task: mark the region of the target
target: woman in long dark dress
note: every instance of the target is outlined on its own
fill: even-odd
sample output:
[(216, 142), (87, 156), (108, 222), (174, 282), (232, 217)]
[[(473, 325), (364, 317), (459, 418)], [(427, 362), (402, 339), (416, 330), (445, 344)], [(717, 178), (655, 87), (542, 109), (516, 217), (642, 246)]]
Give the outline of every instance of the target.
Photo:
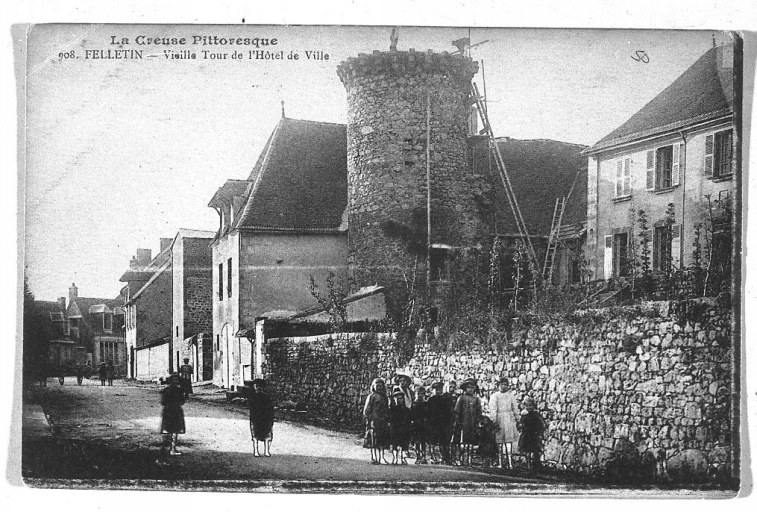
[(366, 440), (365, 446), (371, 450), (371, 464), (379, 464), (382, 462), (388, 463), (384, 457), (384, 451), (387, 447), (389, 442), (389, 417), (388, 400), (386, 394), (385, 381), (379, 377), (373, 380), (370, 389), (370, 393), (366, 399), (363, 413), (366, 425), (366, 432), (365, 436)]
[(259, 442), (264, 441), (264, 456), (271, 457), (270, 449), (272, 441), (272, 431), (274, 420), (274, 408), (272, 399), (266, 392), (266, 382), (262, 379), (258, 378), (253, 380), (253, 392), (250, 396), (249, 400), (250, 414), (250, 427), (251, 435), (254, 445), (253, 455), (259, 458)]
[(168, 435), (170, 442), (170, 448), (169, 455), (182, 455), (176, 448), (179, 434), (185, 433), (185, 422), (183, 410), (184, 398), (180, 383), (179, 377), (175, 375), (171, 375), (167, 380), (167, 386), (161, 392), (161, 403), (163, 407), (161, 426), (161, 433)]
[[(428, 438), (430, 446), (431, 457), (433, 463), (443, 462), (447, 464), (451, 464), (450, 451), (450, 442), (452, 435), (453, 414), (454, 404), (450, 406), (448, 398), (443, 393), (443, 382), (437, 381), (432, 384), (431, 388), (433, 393), (426, 403), (427, 416)], [(433, 446), (438, 446), (440, 458), (437, 457)]]

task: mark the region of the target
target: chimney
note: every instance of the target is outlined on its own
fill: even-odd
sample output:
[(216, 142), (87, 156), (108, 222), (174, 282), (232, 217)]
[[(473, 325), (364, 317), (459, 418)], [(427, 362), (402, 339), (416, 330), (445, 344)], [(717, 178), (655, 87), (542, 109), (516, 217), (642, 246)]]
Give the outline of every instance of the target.
[(173, 238), (160, 238), (160, 252), (161, 252), (171, 245), (173, 241)]
[(59, 309), (63, 312), (67, 311), (66, 310), (66, 297), (59, 297), (57, 301), (58, 303)]
[(140, 265), (147, 265), (152, 259), (151, 254), (151, 250), (149, 249), (138, 248), (136, 251), (136, 259)]
[(75, 284), (76, 283), (72, 283), (71, 287), (69, 289), (69, 301), (72, 301), (78, 297), (78, 289)]
[(129, 263), (129, 268), (131, 269), (135, 269), (139, 268), (139, 262), (136, 258), (136, 256), (132, 256), (132, 257)]

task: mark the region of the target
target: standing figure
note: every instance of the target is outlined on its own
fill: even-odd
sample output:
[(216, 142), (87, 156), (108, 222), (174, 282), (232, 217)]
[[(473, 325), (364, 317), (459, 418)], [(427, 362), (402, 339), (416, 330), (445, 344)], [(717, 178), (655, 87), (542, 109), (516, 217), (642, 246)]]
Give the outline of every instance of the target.
[[(167, 386), (161, 392), (161, 405), (163, 405), (161, 427), (161, 433), (166, 434), (170, 445), (169, 455), (182, 455), (177, 449), (178, 434), (185, 434), (185, 422), (183, 410), (184, 399), (180, 384), (180, 378), (176, 375), (171, 375), (167, 380)], [(165, 449), (165, 442), (163, 449)]]
[(405, 455), (409, 448), (411, 433), (411, 412), (404, 404), (405, 394), (401, 388), (397, 385), (392, 394), (392, 402), (389, 408), (389, 434), (393, 457), (392, 464), (407, 464), (406, 455)]
[(249, 397), (250, 419), (250, 430), (253, 443), (253, 455), (259, 458), (259, 442), (264, 441), (264, 457), (271, 457), (270, 449), (272, 441), (272, 432), (274, 420), (274, 409), (273, 402), (270, 396), (266, 391), (266, 381), (260, 378), (253, 379), (253, 391)]
[(477, 390), (477, 381), (473, 378), (468, 378), (461, 385), (464, 394), (459, 397), (455, 406), (455, 441), (461, 446), (460, 457), (461, 463), (465, 465), (471, 465), (473, 446), (478, 443), (478, 436), (479, 420), (482, 413), (481, 403), (479, 398), (474, 394)]
[(105, 386), (106, 381), (107, 377), (107, 371), (106, 364), (105, 362), (101, 362), (98, 370), (99, 378), (101, 382), (101, 386)]
[(83, 369), (84, 378), (91, 379), (94, 370), (89, 360), (88, 360), (85, 365)]
[(541, 456), (543, 452), (543, 437), (546, 430), (546, 424), (541, 414), (537, 411), (535, 402), (532, 397), (526, 397), (523, 403), (526, 411), (522, 413), (520, 420), (520, 437), (518, 445), (519, 451), (524, 453), (529, 470), (535, 471), (541, 468)]
[(180, 367), (179, 371), (179, 375), (181, 379), (182, 383), (182, 388), (184, 392), (185, 401), (188, 398), (189, 394), (193, 394), (193, 389), (191, 380), (194, 372), (193, 366), (189, 364), (189, 358), (184, 358), (183, 361), (184, 364)]
[(425, 388), (421, 386), (416, 389), (416, 397), (411, 408), (411, 428), (412, 440), (416, 454), (416, 464), (427, 464), (426, 451), (428, 428), (426, 393)]
[(83, 368), (81, 366), (77, 365), (75, 368), (76, 379), (78, 385), (82, 385), (84, 374)]
[(491, 395), (489, 403), (489, 414), (491, 419), (498, 428), (495, 432), (495, 437), (498, 450), (498, 467), (503, 468), (506, 456), (507, 467), (512, 470), (512, 453), (513, 445), (518, 437), (517, 424), (519, 417), (519, 413), (514, 394), (510, 389), (510, 384), (507, 377), (501, 377), (498, 384), (498, 391)]
[(115, 369), (113, 364), (112, 361), (108, 361), (106, 368), (106, 374), (109, 386), (113, 386), (113, 381), (115, 374)]
[(386, 394), (385, 381), (379, 377), (373, 380), (370, 389), (370, 393), (366, 399), (363, 414), (366, 423), (365, 446), (371, 450), (371, 464), (388, 463), (384, 457), (384, 451), (388, 445), (389, 437), (389, 429), (388, 425), (389, 419), (388, 400)]
[(457, 385), (455, 380), (450, 380), (445, 384), (444, 393), (444, 397), (447, 403), (448, 409), (448, 413), (450, 420), (450, 434), (447, 443), (449, 447), (450, 457), (450, 464), (456, 464), (458, 460), (459, 444), (455, 439), (455, 408), (459, 394), (458, 395)]
[[(443, 462), (447, 464), (451, 464), (450, 454), (449, 449), (452, 436), (453, 414), (454, 403), (450, 408), (448, 397), (443, 394), (444, 382), (438, 381), (432, 384), (431, 388), (433, 393), (427, 401), (426, 406), (427, 425), (429, 448), (432, 460), (435, 463)], [(434, 447), (437, 445), (440, 457), (437, 459)]]

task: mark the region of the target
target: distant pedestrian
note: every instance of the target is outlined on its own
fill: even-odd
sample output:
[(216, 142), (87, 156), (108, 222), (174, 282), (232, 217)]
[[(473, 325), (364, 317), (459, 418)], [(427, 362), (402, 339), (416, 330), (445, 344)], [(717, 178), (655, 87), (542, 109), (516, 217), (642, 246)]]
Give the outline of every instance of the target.
[(389, 407), (389, 434), (393, 457), (392, 464), (401, 464), (406, 465), (407, 461), (405, 455), (409, 448), (411, 433), (411, 415), (410, 411), (405, 405), (405, 392), (397, 385), (392, 392), (392, 402)]
[[(447, 397), (443, 393), (444, 382), (438, 381), (431, 384), (432, 394), (426, 403), (428, 441), (430, 445), (429, 449), (432, 460), (434, 463), (443, 462), (447, 464), (451, 464), (450, 451), (450, 442), (452, 437), (453, 415), (454, 404), (451, 408)], [(440, 458), (436, 457), (434, 446), (438, 447)]]
[(161, 405), (163, 405), (161, 427), (161, 433), (167, 434), (170, 446), (169, 455), (182, 455), (177, 449), (178, 434), (185, 434), (185, 422), (183, 408), (184, 400), (183, 393), (180, 386), (180, 378), (176, 375), (171, 375), (167, 380), (167, 385), (161, 392)]
[(412, 440), (416, 454), (416, 464), (427, 464), (426, 451), (428, 428), (428, 420), (426, 396), (426, 392), (424, 387), (420, 386), (416, 389), (416, 397), (411, 409), (411, 428)]
[(455, 406), (455, 442), (461, 446), (460, 457), (461, 464), (471, 465), (472, 461), (472, 447), (478, 443), (478, 434), (479, 422), (482, 411), (480, 400), (475, 394), (478, 388), (476, 379), (470, 378), (464, 381), (461, 385), (464, 394), (459, 397)]
[(106, 374), (109, 386), (113, 386), (113, 381), (115, 374), (115, 369), (113, 363), (109, 360), (106, 367)]
[(514, 394), (510, 389), (510, 383), (507, 377), (501, 377), (498, 383), (498, 391), (491, 395), (489, 403), (489, 414), (491, 419), (498, 428), (495, 435), (496, 441), (498, 445), (498, 467), (503, 468), (506, 460), (507, 467), (512, 469), (512, 452), (514, 443), (517, 443), (518, 436), (517, 425), (519, 418), (519, 412)]
[(541, 468), (541, 456), (543, 452), (543, 437), (546, 430), (546, 424), (542, 416), (536, 409), (536, 403), (532, 397), (526, 397), (523, 404), (526, 410), (521, 414), (519, 425), (520, 427), (520, 436), (518, 444), (519, 451), (525, 455), (528, 468), (535, 471)]
[(84, 378), (91, 379), (92, 375), (94, 371), (90, 361), (87, 361), (84, 366), (83, 371)]
[(58, 377), (59, 383), (60, 385), (64, 385), (66, 373), (67, 373), (67, 366), (65, 362), (61, 362), (58, 368)]
[(107, 378), (107, 369), (106, 364), (105, 362), (101, 362), (98, 370), (99, 378), (101, 382), (101, 386), (105, 386), (105, 385)]
[(388, 445), (389, 441), (389, 417), (388, 400), (386, 394), (386, 390), (385, 381), (379, 377), (373, 380), (370, 389), (370, 394), (367, 396), (363, 411), (366, 427), (364, 447), (371, 449), (371, 463), (374, 464), (388, 463), (384, 457), (384, 452)]
[(266, 382), (262, 379), (258, 378), (253, 380), (253, 391), (250, 396), (249, 400), (250, 416), (250, 430), (253, 443), (253, 454), (256, 458), (260, 456), (259, 447), (259, 442), (264, 441), (264, 457), (271, 457), (270, 451), (273, 433), (274, 413), (273, 401), (266, 391)]
[(82, 385), (84, 374), (84, 372), (82, 366), (78, 365), (75, 368), (76, 379), (78, 385)]
[(184, 394), (185, 399), (188, 399), (189, 394), (193, 394), (193, 389), (191, 380), (194, 373), (193, 366), (189, 364), (189, 358), (184, 358), (183, 361), (184, 364), (180, 367), (179, 371), (179, 375), (182, 381), (182, 387)]

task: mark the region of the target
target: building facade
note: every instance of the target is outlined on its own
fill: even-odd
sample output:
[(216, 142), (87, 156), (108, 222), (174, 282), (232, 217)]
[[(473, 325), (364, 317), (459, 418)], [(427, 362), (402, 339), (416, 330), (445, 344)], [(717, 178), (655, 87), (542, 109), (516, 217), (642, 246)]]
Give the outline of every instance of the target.
[(734, 153), (733, 44), (710, 49), (669, 86), (627, 121), (586, 151), (588, 158), (588, 252), (591, 271), (597, 278), (606, 279), (629, 276), (640, 263), (643, 246), (648, 252), (648, 265), (653, 272), (665, 273), (702, 264), (702, 247), (730, 255), (730, 212), (735, 168)]
[(154, 259), (149, 260), (149, 250), (138, 249), (138, 257), (133, 259), (129, 270), (122, 275), (121, 281), (128, 283), (124, 286), (126, 317), (126, 340), (128, 352), (128, 377), (142, 380), (155, 380), (177, 372), (185, 356), (196, 369), (195, 380), (208, 380), (209, 372), (203, 370), (203, 343), (208, 343), (211, 326), (211, 274), (209, 242), (215, 233), (205, 231), (180, 229), (174, 238), (161, 238), (161, 249)]

